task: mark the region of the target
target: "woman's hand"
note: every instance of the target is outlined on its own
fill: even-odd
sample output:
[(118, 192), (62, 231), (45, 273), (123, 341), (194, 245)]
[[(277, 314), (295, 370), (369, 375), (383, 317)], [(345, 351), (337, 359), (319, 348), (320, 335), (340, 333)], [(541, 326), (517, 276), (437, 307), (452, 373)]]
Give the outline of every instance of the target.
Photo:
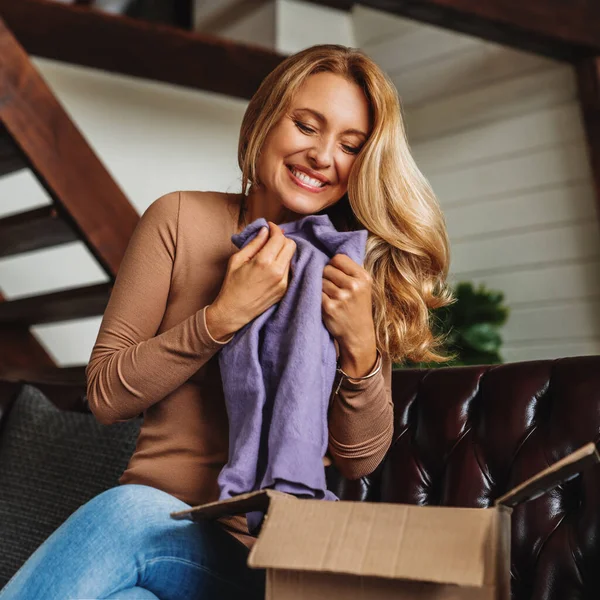
[(338, 343), (340, 350), (340, 358), (341, 368), (352, 377), (361, 377), (370, 372), (377, 359), (376, 339), (372, 314), (372, 279), (368, 272), (345, 254), (337, 254), (328, 262), (323, 271), (322, 315), (326, 327)]
[(281, 299), (287, 290), (291, 260), (296, 250), (296, 244), (292, 239), (285, 237), (281, 229), (275, 223), (269, 222), (269, 230), (264, 228), (243, 248), (231, 256), (229, 260), (226, 275), (220, 291), (216, 299), (206, 310), (207, 326), (212, 336), (219, 340), (225, 339), (251, 321)]

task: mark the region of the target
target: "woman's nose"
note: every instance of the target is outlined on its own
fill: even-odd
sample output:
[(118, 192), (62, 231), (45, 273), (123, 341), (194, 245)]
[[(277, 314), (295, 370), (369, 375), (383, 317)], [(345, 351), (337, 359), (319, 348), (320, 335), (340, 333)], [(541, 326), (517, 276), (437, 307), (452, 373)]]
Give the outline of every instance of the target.
[(308, 151), (308, 156), (315, 168), (325, 168), (330, 166), (332, 162), (333, 148), (333, 142), (325, 140), (322, 140), (315, 143)]

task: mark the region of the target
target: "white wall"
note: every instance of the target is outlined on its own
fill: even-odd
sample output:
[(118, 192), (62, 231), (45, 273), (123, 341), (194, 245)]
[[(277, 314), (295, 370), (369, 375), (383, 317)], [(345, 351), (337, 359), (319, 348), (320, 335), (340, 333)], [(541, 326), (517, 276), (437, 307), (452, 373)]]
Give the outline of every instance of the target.
[(261, 4), (254, 10), (245, 15), (230, 26), (218, 32), (219, 36), (238, 42), (267, 47), (267, 48), (276, 49), (276, 2), (268, 2)]
[[(130, 0), (94, 0), (94, 8), (107, 12), (115, 14), (121, 13), (128, 5)], [(74, 0), (54, 0), (62, 3), (69, 4), (74, 4)]]
[(276, 49), (280, 52), (287, 54), (294, 53), (312, 45), (326, 43), (333, 43), (354, 46), (356, 42), (354, 35), (353, 21), (351, 13), (335, 9), (315, 5), (297, 0), (276, 0), (277, 9), (276, 16)]
[(291, 54), (313, 45), (323, 43), (336, 43), (351, 46), (355, 45), (353, 18), (349, 12), (321, 6), (297, 0), (272, 0), (259, 5), (255, 10), (245, 15), (228, 27), (218, 32), (220, 36), (239, 42), (269, 47), (283, 54)]
[(571, 66), (420, 23), (359, 7), (353, 11), (357, 43), (390, 74), (402, 98), (411, 147), (418, 164), (431, 182), (446, 216), (452, 251), (451, 280), (481, 282), (504, 293), (512, 314), (503, 330), (503, 358), (508, 361), (600, 353), (600, 231), (583, 127), (578, 105), (575, 75)]
[[(46, 60), (35, 59), (35, 64), (91, 145), (140, 214), (161, 194), (180, 189), (209, 189), (232, 191), (239, 190), (239, 177), (236, 159), (238, 133), (246, 102), (217, 95), (62, 64)], [(82, 243), (77, 242), (46, 250), (31, 252), (0, 260), (0, 288), (8, 300), (40, 293), (106, 281), (106, 276)], [(87, 363), (102, 318), (95, 318), (33, 327), (32, 331), (61, 366)], [(0, 180), (0, 217), (50, 203), (49, 199), (30, 172), (24, 171)]]
[(240, 0), (193, 0), (193, 7), (194, 23), (195, 29), (201, 29), (206, 21), (222, 11), (235, 5)]

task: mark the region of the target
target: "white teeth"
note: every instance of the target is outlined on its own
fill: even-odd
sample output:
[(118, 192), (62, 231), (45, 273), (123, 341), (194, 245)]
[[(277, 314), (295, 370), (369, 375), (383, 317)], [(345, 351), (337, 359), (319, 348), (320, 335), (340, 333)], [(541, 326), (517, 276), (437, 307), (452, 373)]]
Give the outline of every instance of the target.
[(292, 169), (292, 173), (299, 179), (304, 182), (314, 187), (324, 187), (325, 183), (316, 179), (310, 177), (306, 174), (297, 170)]

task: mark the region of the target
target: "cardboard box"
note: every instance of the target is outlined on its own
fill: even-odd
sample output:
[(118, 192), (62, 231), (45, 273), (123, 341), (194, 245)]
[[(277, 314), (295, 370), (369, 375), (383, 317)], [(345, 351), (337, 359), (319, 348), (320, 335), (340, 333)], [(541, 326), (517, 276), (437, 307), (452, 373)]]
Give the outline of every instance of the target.
[(517, 504), (538, 496), (600, 459), (594, 444), (590, 443), (517, 487), (497, 500), (493, 508), (477, 509), (359, 502), (302, 500), (273, 490), (263, 490), (173, 513), (172, 518), (198, 520), (261, 510), (266, 512), (264, 525), (248, 559), (248, 566), (267, 569), (266, 600), (331, 600), (337, 598), (348, 600), (510, 600), (510, 513)]

